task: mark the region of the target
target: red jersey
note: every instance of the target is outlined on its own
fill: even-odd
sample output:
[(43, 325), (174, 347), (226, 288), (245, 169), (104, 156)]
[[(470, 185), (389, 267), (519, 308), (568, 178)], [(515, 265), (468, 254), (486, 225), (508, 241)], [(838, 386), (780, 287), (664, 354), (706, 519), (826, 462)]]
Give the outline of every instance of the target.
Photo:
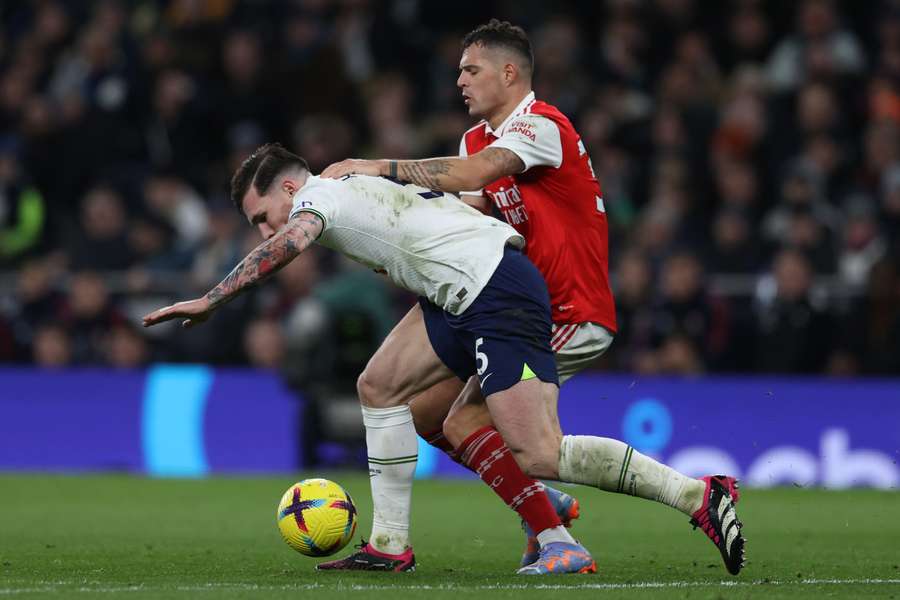
[(506, 148), (516, 153), (525, 163), (526, 170), (519, 174), (501, 178), (487, 185), (482, 191), (515, 229), (526, 238), (526, 254), (542, 273), (549, 289), (552, 318), (556, 325), (594, 321), (612, 332), (616, 331), (615, 307), (608, 274), (608, 225), (600, 186), (594, 174), (586, 149), (569, 119), (553, 106), (534, 99), (531, 92), (494, 133), (485, 120), (465, 133), (460, 148), (461, 155), (475, 154), (490, 145)]

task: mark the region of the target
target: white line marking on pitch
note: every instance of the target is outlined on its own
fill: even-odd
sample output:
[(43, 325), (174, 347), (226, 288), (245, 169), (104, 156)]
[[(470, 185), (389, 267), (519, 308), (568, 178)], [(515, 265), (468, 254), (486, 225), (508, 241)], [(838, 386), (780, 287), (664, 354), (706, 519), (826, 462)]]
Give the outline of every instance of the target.
[(344, 591), (434, 590), (475, 591), (526, 589), (544, 590), (571, 589), (613, 590), (718, 587), (730, 587), (812, 585), (900, 585), (900, 579), (868, 579), (812, 579), (790, 580), (721, 581), (715, 582), (693, 581), (616, 583), (586, 583), (569, 585), (559, 584), (492, 584), (467, 586), (450, 584), (430, 585), (384, 585), (344, 584), (339, 581), (334, 584), (317, 583), (305, 584), (264, 585), (248, 583), (210, 583), (202, 585), (155, 585), (151, 586), (139, 585), (106, 587), (101, 585), (86, 585), (84, 581), (77, 582), (73, 581), (37, 582), (40, 587), (0, 588), (0, 595), (55, 592), (66, 593), (112, 593), (166, 591), (185, 592), (196, 592), (230, 590), (261, 591), (334, 589)]

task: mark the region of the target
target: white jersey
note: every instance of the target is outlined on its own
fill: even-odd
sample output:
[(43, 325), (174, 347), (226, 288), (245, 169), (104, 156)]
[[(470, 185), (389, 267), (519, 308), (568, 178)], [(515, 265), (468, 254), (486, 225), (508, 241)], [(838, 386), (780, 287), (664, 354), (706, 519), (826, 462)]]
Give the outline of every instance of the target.
[(290, 217), (306, 210), (317, 215), (324, 221), (324, 229), (317, 242), (371, 268), (384, 271), (400, 287), (422, 296), (451, 314), (460, 315), (475, 300), (500, 262), (506, 243), (522, 249), (525, 242), (523, 237), (507, 224), (481, 214), (452, 195), (379, 177), (354, 175), (338, 180), (309, 176), (305, 184), (294, 196)]

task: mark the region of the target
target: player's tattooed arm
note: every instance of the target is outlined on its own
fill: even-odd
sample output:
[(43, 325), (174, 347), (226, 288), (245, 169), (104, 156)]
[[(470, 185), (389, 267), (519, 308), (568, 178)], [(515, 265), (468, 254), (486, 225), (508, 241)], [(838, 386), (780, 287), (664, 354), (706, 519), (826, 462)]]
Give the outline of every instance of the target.
[(229, 301), (242, 292), (262, 281), (289, 263), (316, 240), (323, 227), (322, 219), (313, 213), (304, 211), (299, 213), (293, 218), (273, 236), (255, 248), (214, 288), (205, 295), (210, 303), (210, 308), (214, 309)]
[(486, 169), (490, 178), (488, 183), (504, 176), (509, 176), (521, 173), (525, 170), (525, 165), (523, 161), (519, 156), (509, 149), (503, 148), (488, 147), (471, 157), (487, 163)]
[(453, 162), (459, 159), (447, 158), (432, 159), (413, 161), (389, 161), (390, 176), (431, 189), (447, 191), (457, 191), (456, 189), (450, 190), (448, 186), (453, 187), (459, 184), (454, 184), (454, 176), (458, 177), (460, 173), (453, 173)]
[(192, 327), (207, 320), (214, 310), (244, 291), (262, 281), (286, 265), (310, 245), (322, 232), (324, 224), (321, 218), (311, 212), (300, 212), (275, 234), (252, 251), (227, 275), (225, 279), (203, 297), (178, 303), (155, 311), (143, 317), (143, 325), (147, 327), (176, 318), (183, 318), (182, 327)]
[(479, 189), (501, 177), (521, 173), (525, 167), (524, 162), (513, 152), (507, 149), (489, 147), (469, 157), (440, 158), (412, 161), (388, 161), (388, 173), (382, 173), (431, 189), (454, 192)]
[(371, 160), (347, 159), (328, 166), (320, 175), (324, 178), (332, 178), (336, 179), (353, 174), (391, 177), (416, 184), (430, 189), (448, 192), (459, 192), (477, 190), (501, 177), (520, 173), (525, 170), (525, 163), (513, 152), (504, 148), (489, 147), (475, 154), (464, 157), (448, 157), (419, 160)]

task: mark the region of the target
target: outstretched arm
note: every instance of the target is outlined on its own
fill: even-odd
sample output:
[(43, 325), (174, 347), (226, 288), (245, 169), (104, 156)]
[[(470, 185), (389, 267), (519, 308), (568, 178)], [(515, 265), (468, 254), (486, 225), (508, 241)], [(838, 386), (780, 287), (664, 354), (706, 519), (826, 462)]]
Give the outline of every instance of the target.
[(337, 178), (350, 174), (363, 174), (377, 176), (390, 176), (431, 189), (452, 192), (458, 192), (479, 189), (501, 177), (521, 173), (525, 168), (524, 162), (513, 152), (505, 148), (488, 147), (478, 153), (464, 157), (448, 157), (409, 161), (348, 159), (331, 165), (322, 172), (322, 177)]
[(214, 310), (268, 277), (289, 263), (315, 240), (322, 231), (323, 223), (321, 218), (311, 212), (300, 212), (270, 238), (255, 248), (214, 288), (201, 298), (177, 303), (150, 313), (143, 318), (143, 325), (147, 327), (176, 318), (185, 318), (181, 326), (188, 328), (206, 321)]

